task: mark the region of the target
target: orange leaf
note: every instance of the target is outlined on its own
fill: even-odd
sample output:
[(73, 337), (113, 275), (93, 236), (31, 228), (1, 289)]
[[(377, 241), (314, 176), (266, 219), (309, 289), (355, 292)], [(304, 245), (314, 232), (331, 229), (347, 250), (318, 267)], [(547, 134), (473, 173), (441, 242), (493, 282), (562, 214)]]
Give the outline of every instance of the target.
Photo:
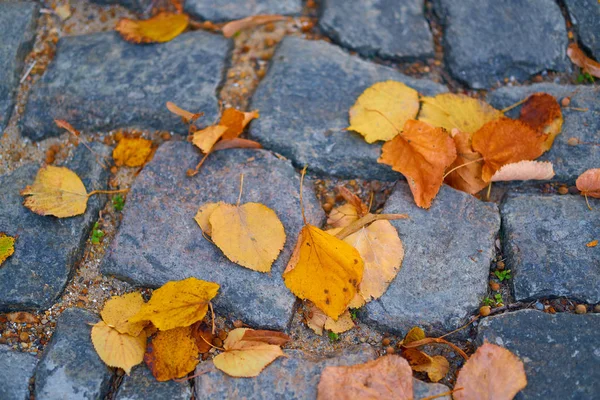
[(185, 14), (178, 14), (163, 12), (147, 20), (133, 20), (125, 18), (119, 20), (115, 29), (120, 33), (125, 40), (134, 43), (158, 43), (167, 42), (173, 39), (183, 32), (187, 28), (189, 21), (189, 17)]
[(203, 354), (208, 352), (212, 348), (210, 344), (213, 340), (214, 336), (211, 329), (207, 324), (202, 321), (199, 321), (192, 325), (191, 326), (191, 336), (195, 339), (196, 345), (198, 348), (199, 352)]
[(463, 389), (452, 394), (455, 400), (511, 400), (521, 390), (526, 387), (527, 381), (523, 364), (516, 356), (506, 349), (486, 342), (470, 358), (459, 372), (455, 387)]
[(227, 127), (228, 128), (225, 132), (222, 137), (224, 139), (231, 139), (236, 138), (242, 133), (244, 129), (251, 120), (259, 117), (258, 111), (246, 112), (242, 112), (234, 108), (229, 108), (224, 110), (220, 120), (219, 124)]
[(562, 111), (560, 106), (554, 97), (546, 93), (535, 93), (528, 98), (521, 109), (519, 120), (527, 124), (533, 129), (541, 133), (549, 134), (543, 146), (545, 152), (551, 148), (555, 138), (561, 131), (563, 123)]
[(449, 364), (446, 358), (438, 355), (433, 357), (417, 349), (403, 349), (402, 354), (409, 362), (413, 370), (419, 372), (427, 372), (429, 379), (433, 382), (437, 382), (446, 376), (449, 370)]
[(60, 128), (64, 129), (71, 133), (75, 136), (79, 136), (80, 132), (74, 128), (71, 124), (64, 120), (55, 119), (54, 121), (56, 125)]
[(142, 138), (122, 138), (113, 151), (112, 155), (116, 166), (139, 167), (144, 165), (151, 158), (152, 152), (152, 141)]
[(200, 148), (203, 153), (206, 154), (210, 152), (215, 144), (223, 135), (228, 129), (226, 126), (218, 125), (213, 125), (201, 130), (197, 131), (193, 134), (192, 141), (193, 144)]
[(600, 168), (596, 168), (594, 169), (590, 169), (586, 171), (577, 178), (576, 183), (576, 187), (580, 191), (582, 195), (596, 198), (600, 198)]
[(182, 118), (185, 123), (191, 123), (201, 117), (205, 113), (197, 113), (195, 114), (191, 112), (181, 108), (175, 104), (171, 102), (166, 102), (166, 106), (169, 111), (174, 114)]
[(598, 240), (594, 240), (586, 244), (586, 247), (593, 248), (591, 247), (596, 247), (598, 245), (599, 241)]
[(548, 135), (542, 134), (535, 131), (523, 122), (506, 118), (491, 121), (487, 123), (473, 135), (472, 144), (474, 150), (482, 154), (484, 161), (482, 172), (482, 179), (488, 183), (496, 171), (498, 171), (504, 164), (514, 163), (525, 160), (532, 160), (540, 156), (544, 151), (542, 146)]
[(410, 120), (405, 123), (403, 131), (394, 138), (383, 145), (382, 154), (378, 162), (390, 165), (395, 170), (401, 173), (406, 177), (416, 203), (419, 207), (429, 208), (433, 199), (437, 194), (443, 182), (444, 171), (457, 157), (456, 147), (453, 140), (444, 129), (433, 127), (421, 121)]
[(596, 77), (600, 77), (600, 63), (593, 60), (586, 56), (584, 52), (579, 48), (577, 44), (573, 43), (569, 45), (567, 50), (567, 54), (573, 63), (578, 66), (591, 75)]
[(461, 132), (454, 128), (452, 132), (454, 142), (457, 149), (457, 158), (448, 168), (449, 171), (455, 169), (446, 176), (445, 183), (454, 188), (470, 194), (476, 194), (488, 185), (481, 179), (483, 162), (481, 154), (477, 152), (473, 151), (471, 141), (471, 134), (467, 132)]
[(242, 337), (242, 341), (251, 341), (282, 346), (283, 345), (290, 341), (290, 337), (282, 332), (265, 330), (252, 330), (250, 329), (245, 331)]
[(322, 400), (385, 399), (407, 400), (413, 398), (413, 384), (412, 371), (407, 361), (396, 355), (387, 355), (366, 363), (349, 366), (328, 366), (322, 372), (318, 386), (317, 399)]
[(519, 161), (521, 162), (507, 164), (502, 167), (492, 176), (491, 181), (493, 182), (504, 181), (527, 180), (548, 180), (553, 178), (555, 174), (553, 168), (552, 162), (532, 161)]
[(284, 16), (278, 15), (254, 15), (256, 16), (251, 16), (241, 19), (229, 22), (222, 27), (222, 31), (223, 35), (227, 38), (234, 36), (237, 32), (267, 23), (279, 21), (286, 19)]

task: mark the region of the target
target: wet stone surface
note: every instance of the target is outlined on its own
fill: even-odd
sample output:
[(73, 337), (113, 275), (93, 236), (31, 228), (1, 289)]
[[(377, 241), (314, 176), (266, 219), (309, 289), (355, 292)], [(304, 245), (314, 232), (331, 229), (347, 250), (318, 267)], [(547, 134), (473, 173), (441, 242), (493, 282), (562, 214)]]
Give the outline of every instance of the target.
[(24, 59), (31, 49), (34, 41), (36, 24), (40, 6), (32, 2), (2, 2), (0, 6), (0, 34), (2, 41), (0, 48), (0, 134), (5, 127), (10, 117), (14, 104), (15, 92), (19, 84), (24, 65)]
[(433, 38), (424, 15), (423, 0), (368, 0), (358, 1), (336, 0), (323, 0), (322, 13), (319, 23), (325, 34), (337, 43), (362, 55), (368, 57), (378, 56), (385, 59), (403, 60), (421, 59), (434, 56)]
[(171, 101), (187, 110), (204, 112), (204, 121), (213, 121), (218, 113), (217, 89), (223, 77), (231, 42), (221, 36), (201, 31), (196, 31), (181, 35), (168, 43), (152, 45), (139, 45), (126, 42), (114, 32), (67, 37), (60, 40), (56, 56), (43, 76), (30, 93), (22, 123), (22, 133), (36, 140), (63, 132), (54, 124), (53, 119), (66, 119), (75, 127), (84, 131), (104, 130), (132, 127), (145, 129), (170, 130), (186, 134), (187, 126), (165, 108), (165, 102)]
[(596, 60), (600, 60), (600, 3), (595, 0), (565, 0), (565, 4), (567, 8), (572, 21), (579, 35), (579, 40), (584, 47), (588, 49)]
[(54, 399), (71, 400), (94, 399), (103, 398), (108, 392), (113, 372), (101, 360), (97, 354), (90, 339), (91, 328), (90, 324), (95, 324), (98, 320), (97, 316), (83, 309), (73, 308), (64, 311), (57, 321), (57, 328), (41, 359), (35, 374), (35, 399)]
[(29, 382), (34, 373), (37, 362), (37, 358), (33, 355), (12, 350), (8, 346), (0, 345), (0, 380), (0, 398), (10, 400), (24, 400), (29, 399)]
[(570, 68), (566, 56), (566, 50), (568, 42), (565, 21), (558, 6), (554, 0), (515, 0), (508, 3), (491, 0), (434, 0), (435, 9), (444, 26), (444, 37), (443, 44), (447, 66), (454, 77), (474, 88), (487, 88), (506, 78), (514, 77), (518, 80), (524, 80), (532, 75), (545, 70), (566, 71)]
[(145, 400), (149, 399), (182, 400), (189, 400), (192, 394), (191, 385), (187, 382), (176, 382), (172, 380), (165, 382), (160, 382), (156, 380), (149, 369), (148, 369), (144, 363), (133, 368), (130, 376), (125, 375), (121, 384), (115, 396), (115, 400)]
[(391, 221), (397, 229), (405, 250), (405, 257), (400, 271), (382, 297), (367, 304), (365, 308), (363, 321), (374, 324), (385, 330), (404, 334), (414, 326), (420, 326), (430, 335), (445, 333), (462, 326), (476, 309), (487, 292), (490, 263), (495, 254), (494, 243), (501, 222), (496, 204), (483, 202), (465, 193), (457, 191), (444, 184), (429, 210), (425, 210), (416, 206), (407, 184), (399, 181), (384, 208), (384, 213), (407, 213), (410, 219)]
[[(499, 109), (505, 108), (530, 95), (537, 92), (546, 92), (556, 97), (559, 102), (565, 97), (570, 97), (570, 103), (568, 107), (562, 107), (564, 121), (561, 132), (555, 140), (551, 149), (537, 160), (552, 161), (556, 175), (553, 180), (570, 184), (574, 184), (577, 177), (588, 169), (597, 168), (600, 164), (600, 114), (600, 87), (596, 86), (572, 85), (562, 85), (547, 83), (528, 86), (516, 87), (505, 87), (489, 93), (487, 99), (493, 106)], [(507, 115), (514, 118), (518, 118), (520, 111), (520, 106), (510, 111)], [(567, 144), (570, 138), (575, 138), (580, 143), (574, 146)]]
[[(546, 297), (563, 296), (591, 303), (600, 303), (600, 253), (597, 248), (588, 248), (585, 244), (600, 238), (600, 224), (597, 210), (591, 212), (587, 207), (584, 197), (579, 195), (550, 196), (518, 194), (509, 196), (501, 206), (504, 251), (506, 268), (512, 270), (515, 299), (526, 300)], [(600, 206), (600, 201), (590, 200), (593, 206)]]
[(299, 15), (302, 11), (302, 0), (229, 0), (225, 1), (219, 0), (187, 0), (185, 3), (185, 11), (194, 16), (214, 22), (220, 22), (229, 20), (233, 20), (255, 15), (264, 14)]
[[(303, 226), (299, 198), (300, 177), (288, 161), (276, 158), (272, 153), (262, 150), (226, 150), (212, 154), (195, 177), (186, 177), (186, 170), (195, 166), (200, 159), (200, 152), (188, 142), (169, 142), (160, 147), (151, 163), (146, 166), (133, 185), (128, 197), (120, 230), (110, 247), (102, 266), (103, 272), (142, 286), (159, 287), (168, 281), (184, 279), (191, 276), (220, 284), (221, 288), (215, 302), (215, 310), (219, 315), (237, 317), (252, 326), (281, 330), (286, 329), (292, 316), (295, 298), (284, 285), (281, 275), (290, 257), (299, 232)], [(240, 174), (244, 174), (244, 188), (241, 203), (259, 202), (274, 210), (284, 225), (287, 238), (285, 246), (268, 274), (253, 271), (230, 262), (217, 247), (204, 238), (194, 218), (200, 206), (207, 202), (223, 201), (233, 204), (237, 201), (240, 183)], [(305, 185), (304, 204), (308, 221), (318, 227), (323, 221), (324, 215), (312, 189)]]
[[(201, 393), (208, 398), (217, 399), (243, 398), (249, 400), (270, 399), (281, 398), (303, 400), (311, 400), (317, 398), (317, 388), (322, 371), (328, 366), (347, 366), (363, 363), (377, 358), (377, 354), (371, 346), (365, 345), (352, 347), (325, 357), (312, 355), (299, 350), (286, 350), (287, 357), (278, 359), (271, 364), (256, 378), (233, 378), (216, 369), (212, 362), (202, 363), (196, 368), (196, 374), (204, 373), (196, 378), (195, 387), (197, 393)], [(414, 398), (416, 399), (448, 391), (446, 386), (439, 384), (429, 384), (413, 379)], [(447, 396), (439, 399), (450, 400)]]
[(420, 80), (406, 76), (392, 69), (365, 61), (350, 55), (333, 45), (322, 41), (309, 41), (287, 36), (283, 41), (273, 57), (268, 73), (260, 84), (252, 100), (251, 108), (260, 110), (262, 116), (251, 123), (250, 135), (261, 143), (264, 147), (275, 151), (290, 159), (298, 168), (308, 165), (311, 172), (342, 177), (385, 180), (392, 181), (400, 178), (400, 174), (395, 172), (388, 166), (376, 163), (381, 151), (381, 144), (367, 144), (359, 134), (344, 130), (349, 126), (348, 111), (362, 92), (374, 83), (389, 80), (402, 81), (427, 96), (447, 90), (444, 86), (428, 80)]
[[(106, 202), (106, 195), (96, 195), (89, 198), (85, 215), (61, 219), (51, 216), (39, 216), (22, 205), (23, 199), (19, 192), (27, 186), (32, 184), (39, 169), (38, 164), (28, 164), (15, 170), (12, 174), (0, 176), (0, 231), (10, 236), (17, 237), (14, 254), (5, 261), (0, 269), (0, 311), (43, 309), (49, 308), (62, 292), (68, 281), (75, 265), (81, 258), (84, 246), (99, 212)], [(65, 166), (77, 173), (82, 180), (88, 192), (107, 188), (108, 172), (97, 163), (96, 156), (83, 146), (79, 146), (71, 160), (66, 162)], [(100, 144), (93, 144), (93, 150), (102, 155), (109, 155), (109, 148)]]
[(519, 357), (524, 363), (528, 384), (515, 398), (519, 400), (534, 399), (557, 399), (574, 400), (595, 398), (600, 391), (600, 370), (597, 366), (600, 362), (600, 352), (597, 345), (598, 332), (600, 328), (600, 314), (580, 315), (565, 313), (551, 315), (535, 310), (523, 310), (484, 319), (480, 325), (477, 339), (480, 345), (485, 341), (505, 347)]

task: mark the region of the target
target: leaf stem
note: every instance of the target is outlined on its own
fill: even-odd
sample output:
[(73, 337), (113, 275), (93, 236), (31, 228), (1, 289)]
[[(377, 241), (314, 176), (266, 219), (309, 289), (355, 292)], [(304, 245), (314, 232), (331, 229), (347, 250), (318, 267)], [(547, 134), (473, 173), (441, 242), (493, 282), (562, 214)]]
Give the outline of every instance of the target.
[(492, 183), (490, 180), (490, 183), (489, 183), (487, 192), (486, 197), (487, 201), (491, 200), (490, 199), (491, 193)]
[(96, 190), (89, 192), (87, 196), (88, 198), (96, 194), (108, 194), (125, 193), (129, 191), (131, 189), (122, 189), (118, 190)]
[(365, 226), (369, 224), (378, 220), (386, 220), (407, 219), (409, 215), (403, 214), (373, 214), (369, 213), (363, 217), (353, 222), (349, 225), (345, 227), (334, 236), (339, 239), (342, 240), (348, 236), (356, 232)]
[(461, 349), (452, 343), (444, 339), (440, 338), (426, 338), (417, 341), (411, 342), (402, 346), (405, 348), (416, 348), (425, 345), (434, 343), (439, 344), (446, 344), (452, 348), (467, 361), (469, 359), (468, 355)]
[(305, 215), (305, 212), (303, 202), (303, 185), (304, 179), (307, 169), (307, 164), (303, 169), (301, 173), (300, 188), (300, 195), (299, 193), (300, 199), (300, 204), (302, 216), (303, 219), (304, 225), (308, 225)]
[(505, 108), (500, 111), (503, 113), (505, 113), (515, 108), (524, 103), (528, 100), (529, 96), (525, 98)]
[(243, 191), (244, 181), (244, 173), (240, 174), (240, 186), (239, 195), (237, 200), (236, 207), (239, 207)]
[(589, 203), (587, 193), (584, 194), (584, 195), (587, 206), (590, 211), (594, 211), (593, 210)]
[(451, 173), (458, 169), (468, 165), (472, 164), (476, 162), (483, 161), (484, 159), (482, 156), (481, 158), (474, 160), (468, 162), (455, 167), (444, 174), (443, 179), (444, 179)]
[(191, 177), (194, 176), (198, 174), (199, 170), (210, 154), (211, 154), (212, 150), (211, 148), (211, 150), (204, 155), (204, 156), (196, 166), (194, 170), (187, 174)]

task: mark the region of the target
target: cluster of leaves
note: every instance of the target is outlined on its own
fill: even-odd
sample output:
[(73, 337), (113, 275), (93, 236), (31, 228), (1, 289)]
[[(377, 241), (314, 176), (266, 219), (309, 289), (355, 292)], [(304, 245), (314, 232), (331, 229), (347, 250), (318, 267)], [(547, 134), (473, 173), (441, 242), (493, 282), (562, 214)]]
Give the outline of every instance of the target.
[(95, 221), (92, 232), (91, 241), (92, 244), (99, 244), (101, 240), (104, 236), (105, 235), (103, 231), (99, 229), (99, 223)]
[[(429, 376), (438, 377), (448, 366), (441, 358), (431, 357), (422, 352), (410, 352), (409, 361), (397, 355), (387, 355), (363, 364), (348, 366), (328, 366), (323, 371), (319, 380), (317, 400), (338, 399), (383, 398), (410, 399), (414, 398), (411, 364), (413, 369), (427, 371)], [(485, 342), (466, 363), (459, 372), (454, 391), (450, 392), (455, 400), (504, 399), (511, 399), (528, 384), (522, 362), (507, 349)], [(411, 344), (423, 341), (419, 340), (407, 343), (405, 338), (405, 344), (410, 347), (404, 348), (403, 354), (412, 349)]]
[(118, 212), (120, 212), (122, 211), (124, 207), (125, 201), (124, 197), (120, 194), (116, 194), (112, 199), (112, 202), (114, 210)]
[(503, 304), (504, 302), (500, 293), (498, 293), (494, 295), (494, 299), (492, 299), (488, 297), (484, 298), (482, 302), (485, 306), (499, 306)]
[[(170, 41), (177, 37), (187, 29), (190, 24), (190, 19), (188, 15), (184, 13), (181, 7), (177, 7), (177, 12), (161, 12), (151, 18), (144, 20), (134, 20), (126, 18), (119, 20), (115, 28), (121, 35), (126, 40), (133, 43), (162, 43)], [(280, 15), (256, 15), (233, 21), (220, 25), (205, 22), (204, 27), (211, 28), (216, 31), (220, 30), (225, 37), (229, 38), (234, 36), (241, 31), (263, 24), (285, 20), (287, 18)]]
[(171, 102), (167, 102), (166, 106), (169, 111), (182, 118), (183, 122), (189, 125), (189, 140), (197, 147), (201, 150), (204, 156), (194, 170), (188, 170), (188, 176), (193, 176), (197, 174), (200, 168), (210, 154), (215, 151), (236, 148), (261, 148), (260, 143), (248, 139), (244, 139), (239, 137), (250, 121), (259, 117), (258, 111), (244, 112), (238, 110), (234, 108), (229, 108), (224, 110), (218, 123), (209, 126), (203, 129), (196, 128), (194, 122), (201, 117), (204, 113), (197, 113), (195, 114), (183, 109)]
[(556, 136), (560, 133), (563, 121), (560, 106), (554, 97), (545, 93), (535, 93), (524, 102), (519, 120), (507, 119), (503, 113), (480, 100), (463, 95), (447, 93), (434, 96), (420, 98), (418, 92), (402, 83), (393, 81), (375, 83), (363, 92), (349, 112), (350, 122), (348, 129), (359, 133), (370, 143), (380, 140), (385, 141), (379, 162), (389, 165), (406, 177), (417, 205), (428, 209), (443, 183), (471, 194), (477, 193), (494, 181), (538, 179), (550, 179), (555, 175), (551, 163), (532, 162), (550, 148)]
[(511, 274), (511, 270), (509, 269), (507, 270), (498, 270), (494, 271), (494, 273), (498, 279), (502, 282), (505, 280), (511, 279), (512, 275)]
[[(132, 367), (144, 361), (159, 382), (183, 377), (194, 370), (199, 361), (200, 351), (205, 352), (210, 348), (214, 333), (203, 322), (210, 305), (210, 301), (218, 294), (219, 284), (190, 278), (181, 281), (169, 282), (153, 292), (151, 299), (146, 303), (140, 294), (136, 292), (113, 297), (105, 304), (101, 314), (102, 320), (94, 325), (91, 332), (92, 342), (99, 356), (108, 366), (123, 368), (128, 375)], [(223, 351), (214, 358), (214, 365), (229, 375), (237, 377), (250, 377), (258, 375), (267, 365), (278, 357), (284, 356), (280, 347), (290, 339), (287, 335), (277, 332), (239, 328), (231, 331), (225, 340)]]

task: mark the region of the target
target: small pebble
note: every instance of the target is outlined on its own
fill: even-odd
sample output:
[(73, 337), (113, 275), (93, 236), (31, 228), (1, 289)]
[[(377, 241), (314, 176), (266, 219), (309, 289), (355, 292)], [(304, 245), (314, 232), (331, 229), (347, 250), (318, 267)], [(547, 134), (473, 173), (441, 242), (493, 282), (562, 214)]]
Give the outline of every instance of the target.
[(391, 342), (390, 338), (389, 338), (385, 337), (387, 338), (383, 338), (382, 343), (383, 346), (389, 346)]
[(212, 344), (217, 347), (222, 347), (223, 345), (223, 341), (219, 338), (217, 337), (212, 340)]
[(496, 263), (497, 269), (502, 270), (505, 268), (505, 263), (503, 261), (499, 261)]
[(570, 105), (570, 98), (568, 97), (564, 97), (561, 101), (561, 105), (564, 107), (566, 107)]
[(587, 313), (587, 307), (583, 304), (578, 304), (575, 309), (575, 312), (578, 314), (583, 314)]
[(29, 341), (29, 337), (28, 333), (24, 332), (22, 332), (19, 334), (19, 338), (21, 342), (27, 342)]
[(558, 189), (558, 193), (562, 195), (565, 195), (569, 193), (569, 191), (567, 187), (565, 186), (560, 186)]
[(496, 282), (491, 281), (489, 285), (490, 285), (491, 290), (496, 291), (498, 291), (500, 288), (500, 284), (499, 284)]
[(225, 340), (227, 337), (227, 332), (226, 332), (223, 330), (218, 330), (217, 335), (221, 340)]
[(491, 313), (491, 309), (490, 306), (481, 306), (479, 310), (480, 315), (484, 317), (489, 315)]
[(598, 305), (595, 305), (594, 310), (595, 313), (600, 313), (600, 304), (596, 304)]
[(568, 139), (567, 144), (570, 146), (575, 146), (579, 144), (579, 139), (575, 138), (576, 137), (572, 137)]
[(389, 354), (393, 354), (395, 353), (395, 349), (391, 346), (388, 346), (386, 349), (386, 353)]
[(543, 311), (545, 307), (544, 306), (542, 303), (538, 302), (535, 303), (535, 308), (541, 311)]
[(324, 203), (322, 207), (325, 212), (327, 213), (331, 212), (331, 211), (333, 207), (333, 205), (329, 203)]

